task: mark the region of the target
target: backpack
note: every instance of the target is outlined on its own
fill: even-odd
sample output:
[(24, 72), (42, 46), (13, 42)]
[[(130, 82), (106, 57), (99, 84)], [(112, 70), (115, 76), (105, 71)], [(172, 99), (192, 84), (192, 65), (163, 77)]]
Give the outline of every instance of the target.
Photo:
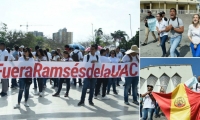
[(168, 18), (164, 17), (164, 20), (167, 21), (167, 19)]
[[(178, 17), (176, 17), (177, 19), (178, 26), (179, 26), (179, 22)], [(168, 26), (169, 24), (170, 18), (168, 21)]]
[(79, 51), (76, 53), (73, 52), (72, 56), (71, 56), (73, 60), (73, 61), (78, 62), (79, 62), (79, 54), (78, 56)]
[[(87, 63), (89, 61), (90, 55), (88, 53), (87, 58)], [(97, 61), (97, 63), (99, 59), (98, 55), (96, 55)]]

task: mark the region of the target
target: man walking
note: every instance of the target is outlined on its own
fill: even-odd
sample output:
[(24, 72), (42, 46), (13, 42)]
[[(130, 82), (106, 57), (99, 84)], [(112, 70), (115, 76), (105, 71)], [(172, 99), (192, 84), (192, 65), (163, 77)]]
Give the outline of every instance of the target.
[(154, 42), (158, 41), (156, 39), (156, 35), (155, 37), (154, 31), (150, 31), (149, 29), (148, 22), (147, 24), (148, 19), (156, 18), (152, 15), (151, 11), (148, 11), (148, 16), (146, 16), (146, 18), (144, 22), (145, 22), (145, 40), (143, 44), (141, 45), (143, 46), (147, 45), (149, 32), (151, 32), (153, 37), (154, 37), (154, 41), (152, 42)]
[(177, 12), (175, 8), (171, 8), (170, 11), (170, 19), (166, 22), (168, 22), (168, 26), (167, 26), (165, 31), (168, 32), (170, 31), (171, 35), (170, 40), (171, 49), (170, 47), (170, 55), (171, 57), (175, 57), (175, 56), (179, 57), (179, 53), (176, 48), (178, 47), (179, 43), (180, 43), (182, 38), (182, 34), (184, 31), (183, 21), (175, 15), (177, 15)]

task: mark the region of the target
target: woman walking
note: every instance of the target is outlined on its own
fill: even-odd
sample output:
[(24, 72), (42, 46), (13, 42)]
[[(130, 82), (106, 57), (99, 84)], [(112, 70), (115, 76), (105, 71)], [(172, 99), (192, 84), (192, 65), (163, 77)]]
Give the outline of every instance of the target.
[[(20, 108), (21, 99), (22, 99), (23, 92), (25, 89), (25, 96), (24, 94), (25, 98), (25, 102), (24, 106), (27, 107), (29, 107), (29, 104), (27, 103), (29, 95), (29, 89), (32, 82), (32, 78), (19, 78), (19, 88), (18, 99), (18, 103), (14, 108), (14, 109), (19, 108)], [(34, 62), (34, 59), (32, 54), (30, 50), (30, 48), (25, 48), (23, 52), (24, 52), (22, 57), (19, 58), (18, 61), (23, 62)]]
[(200, 18), (199, 14), (197, 14), (193, 15), (193, 17), (192, 23), (190, 26), (189, 24), (188, 37), (191, 43), (190, 44), (191, 49), (193, 57), (200, 57), (200, 44), (199, 46), (200, 40), (200, 26), (199, 22)]

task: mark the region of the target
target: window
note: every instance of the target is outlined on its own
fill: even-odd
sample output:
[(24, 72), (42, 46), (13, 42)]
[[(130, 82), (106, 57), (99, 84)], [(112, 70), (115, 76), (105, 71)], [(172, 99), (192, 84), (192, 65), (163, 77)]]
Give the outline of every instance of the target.
[(166, 91), (169, 83), (170, 77), (166, 74), (164, 73), (160, 78), (160, 84), (164, 89)]
[(151, 85), (155, 86), (156, 82), (157, 82), (158, 78), (152, 74), (150, 74), (150, 75), (147, 79), (147, 85)]
[(175, 87), (179, 84), (181, 83), (181, 76), (179, 74), (175, 73), (173, 77), (171, 78), (174, 86)]
[(141, 77), (140, 78), (140, 89), (142, 87), (145, 81), (145, 79)]

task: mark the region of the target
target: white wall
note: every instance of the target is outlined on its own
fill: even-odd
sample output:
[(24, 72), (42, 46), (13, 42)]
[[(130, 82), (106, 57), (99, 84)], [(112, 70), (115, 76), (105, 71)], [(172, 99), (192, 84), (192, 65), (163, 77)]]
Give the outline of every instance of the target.
[(154, 85), (154, 90), (155, 92), (159, 92), (161, 87), (157, 85), (160, 85), (160, 81), (159, 79), (164, 73), (168, 75), (170, 78), (168, 86), (166, 92), (168, 93), (174, 90), (175, 87), (174, 87), (171, 77), (173, 77), (176, 73), (180, 75), (181, 77), (181, 83), (183, 83), (192, 77), (193, 77), (193, 74), (191, 65), (174, 65), (170, 66), (166, 65), (168, 66), (152, 66), (145, 68), (141, 69), (140, 72), (140, 77), (144, 78), (145, 80), (144, 84), (141, 86), (140, 91), (141, 94), (145, 93), (147, 90), (147, 78), (152, 74), (158, 78), (158, 79), (155, 86)]

